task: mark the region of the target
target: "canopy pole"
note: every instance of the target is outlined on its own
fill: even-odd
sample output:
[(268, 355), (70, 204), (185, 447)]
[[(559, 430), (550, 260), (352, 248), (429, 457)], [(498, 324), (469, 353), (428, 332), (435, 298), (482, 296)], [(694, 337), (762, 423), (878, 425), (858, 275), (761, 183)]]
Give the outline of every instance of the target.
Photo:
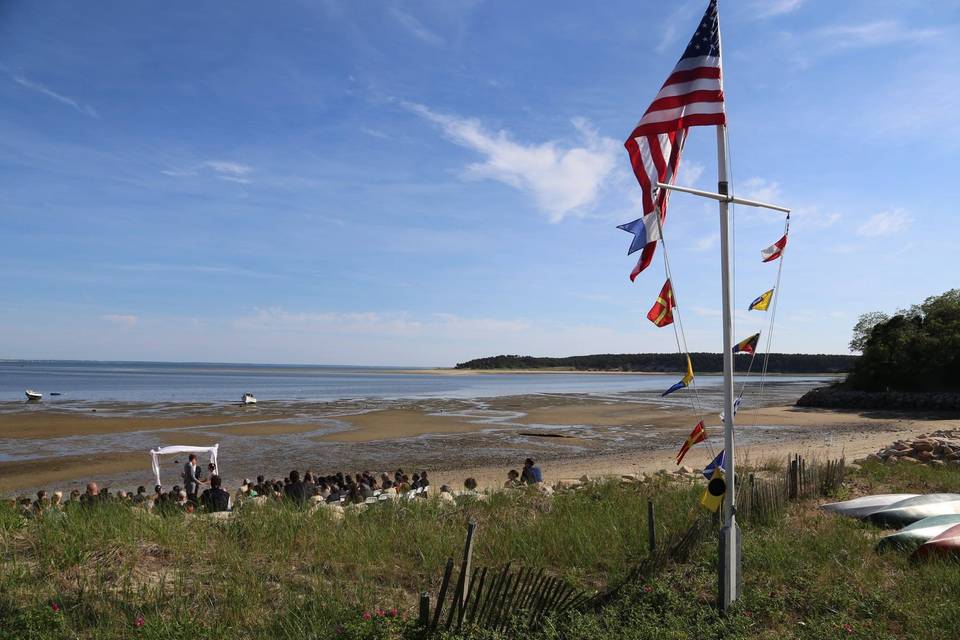
[[(734, 417), (733, 404), (734, 400), (732, 334), (732, 313), (730, 275), (730, 257), (728, 199), (719, 200), (723, 332), (723, 394), (725, 470), (726, 491), (724, 499), (723, 515), (724, 523), (720, 533), (719, 566), (719, 603), (721, 611), (727, 613), (740, 595), (741, 577), (740, 531), (735, 518), (735, 494), (736, 488), (734, 438)], [(716, 128), (718, 161), (718, 193), (729, 197), (727, 162), (726, 127), (719, 124)]]

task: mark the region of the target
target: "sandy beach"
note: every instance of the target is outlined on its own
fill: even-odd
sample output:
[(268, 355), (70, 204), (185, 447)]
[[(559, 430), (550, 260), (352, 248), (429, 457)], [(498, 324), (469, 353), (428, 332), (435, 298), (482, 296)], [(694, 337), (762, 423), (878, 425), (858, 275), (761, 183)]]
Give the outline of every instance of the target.
[[(675, 468), (674, 454), (697, 419), (690, 408), (663, 406), (627, 395), (602, 397), (578, 394), (539, 394), (471, 400), (438, 399), (262, 405), (251, 410), (234, 407), (184, 406), (159, 410), (153, 406), (107, 405), (95, 413), (45, 408), (0, 413), (0, 441), (4, 444), (0, 467), (0, 495), (45, 488), (69, 489), (92, 480), (122, 488), (153, 484), (148, 449), (167, 444), (207, 445), (220, 442), (222, 471), (228, 485), (235, 486), (243, 476), (282, 476), (293, 467), (327, 473), (344, 470), (428, 469), (435, 482), (459, 486), (470, 475), (489, 488), (501, 484), (508, 469), (519, 467), (528, 455), (537, 459), (549, 481), (591, 475), (616, 475)], [(853, 459), (874, 451), (896, 439), (960, 425), (959, 419), (801, 409), (785, 404), (741, 411), (738, 417), (739, 458), (756, 461), (797, 453)], [(701, 468), (723, 444), (717, 415), (704, 415), (711, 437), (688, 455), (683, 464)], [(177, 459), (165, 460), (163, 482), (175, 484)]]

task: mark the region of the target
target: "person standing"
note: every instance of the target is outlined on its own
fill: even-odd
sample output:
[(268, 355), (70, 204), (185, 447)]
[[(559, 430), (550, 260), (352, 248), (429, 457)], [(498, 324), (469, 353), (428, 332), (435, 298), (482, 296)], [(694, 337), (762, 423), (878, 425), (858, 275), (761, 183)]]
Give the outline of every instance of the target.
[(191, 453), (188, 458), (188, 462), (184, 465), (182, 475), (183, 489), (186, 493), (189, 500), (196, 500), (199, 487), (199, 484), (197, 476), (199, 472), (196, 455)]
[(221, 488), (221, 479), (219, 475), (215, 474), (210, 476), (209, 481), (211, 486), (202, 493), (200, 497), (200, 502), (208, 513), (228, 511), (229, 507), (230, 496), (228, 492)]

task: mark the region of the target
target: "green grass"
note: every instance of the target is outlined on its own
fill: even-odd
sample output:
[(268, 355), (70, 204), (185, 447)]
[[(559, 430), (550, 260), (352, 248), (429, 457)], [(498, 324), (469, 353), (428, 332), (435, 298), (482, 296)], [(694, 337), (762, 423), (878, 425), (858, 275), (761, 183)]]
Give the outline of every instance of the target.
[[(231, 523), (202, 519), (134, 517), (126, 507), (111, 504), (95, 510), (70, 510), (61, 517), (27, 520), (0, 506), (0, 638), (298, 638), (413, 638), (417, 593), (425, 590), (435, 594), (447, 556), (459, 557), (467, 520), (478, 522), (474, 565), (498, 566), (506, 562), (544, 568), (582, 588), (600, 590), (617, 583), (646, 555), (646, 499), (655, 499), (660, 539), (689, 525), (700, 489), (663, 483), (641, 487), (608, 483), (550, 498), (527, 492), (504, 493), (457, 508), (445, 507), (436, 501), (382, 504), (334, 522), (325, 512), (309, 514), (279, 506), (241, 512)], [(744, 592), (735, 614), (723, 618), (714, 609), (716, 548), (712, 536), (697, 547), (687, 563), (669, 565), (658, 574), (631, 582), (602, 608), (548, 618), (526, 637), (547, 639), (682, 638), (960, 638), (960, 565), (954, 562), (912, 564), (899, 553), (877, 555), (872, 548), (881, 532), (865, 524), (820, 513), (812, 503), (791, 504), (784, 518), (766, 527), (744, 525)], [(866, 465), (847, 482), (859, 492), (918, 491), (958, 491), (960, 470), (921, 467)], [(395, 608), (403, 615), (363, 620), (361, 612)], [(509, 637), (473, 630), (462, 637)]]

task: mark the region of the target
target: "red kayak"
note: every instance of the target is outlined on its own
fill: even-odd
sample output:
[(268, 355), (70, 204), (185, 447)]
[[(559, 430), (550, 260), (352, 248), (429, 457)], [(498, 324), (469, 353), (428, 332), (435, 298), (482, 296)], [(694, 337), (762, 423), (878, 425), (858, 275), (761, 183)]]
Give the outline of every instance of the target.
[(919, 559), (934, 557), (944, 557), (951, 556), (960, 557), (960, 523), (946, 530), (919, 547), (914, 553), (912, 557)]

